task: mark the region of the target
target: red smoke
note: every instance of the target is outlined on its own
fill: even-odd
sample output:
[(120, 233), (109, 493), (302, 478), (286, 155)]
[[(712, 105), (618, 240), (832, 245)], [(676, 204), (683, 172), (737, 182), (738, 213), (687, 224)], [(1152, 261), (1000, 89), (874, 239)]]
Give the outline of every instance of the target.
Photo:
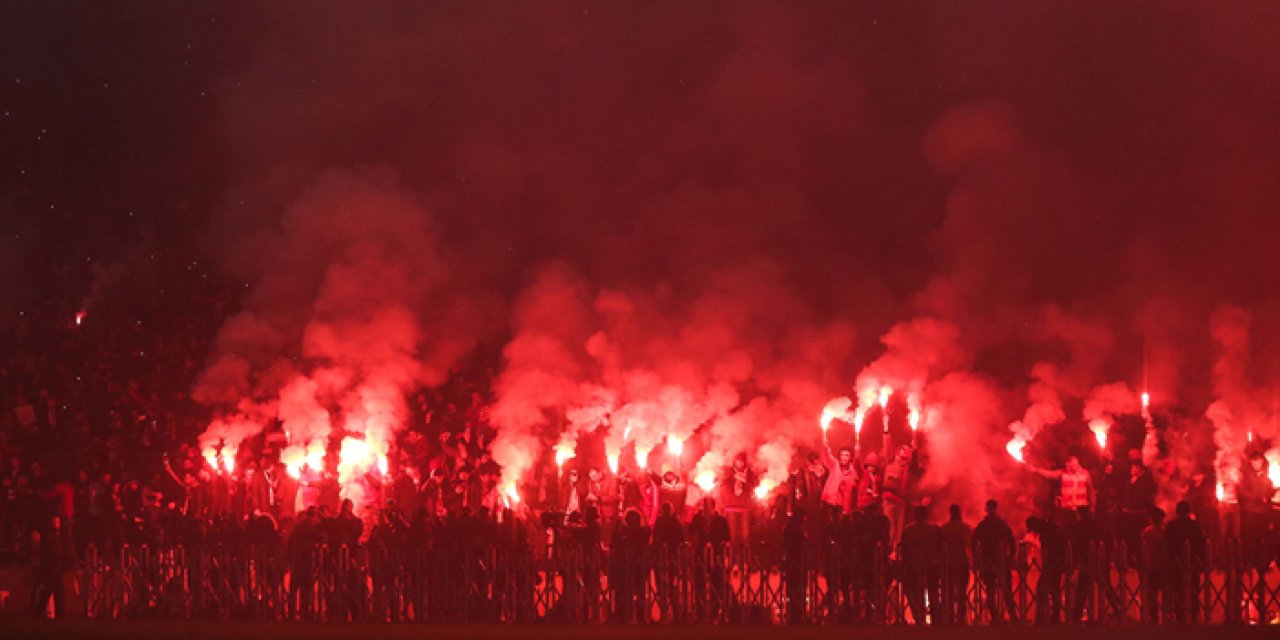
[[(824, 406), (833, 445), (880, 431), (885, 415), (915, 416), (928, 452), (924, 483), (975, 503), (1021, 481), (1005, 447), (1013, 437), (1045, 465), (1089, 444), (1088, 422), (1109, 433), (1117, 417), (1137, 412), (1135, 394), (1150, 390), (1161, 433), (1205, 438), (1211, 429), (1196, 419), (1174, 419), (1207, 408), (1220, 448), (1235, 453), (1246, 429), (1272, 430), (1280, 297), (1262, 283), (1276, 268), (1280, 127), (1273, 12), (1123, 3), (988, 8), (830, 3), (818, 7), (626, 4), (508, 9), (406, 3), (394, 11), (272, 7), (222, 106), (233, 178), (209, 237), (229, 272), (251, 283), (240, 313), (227, 321), (194, 396), (217, 410), (204, 444), (223, 447), (279, 420), (290, 439), (289, 464), (357, 438), (374, 466), (403, 427), (405, 390), (442, 381), (450, 365), (480, 339), (505, 340), (491, 416), (501, 431), (492, 448), (508, 486), (587, 436), (602, 439), (605, 465), (634, 466), (637, 452), (659, 456), (669, 435), (685, 443), (684, 465), (702, 476), (744, 451), (771, 481), (783, 474), (793, 453), (819, 446)], [(1214, 313), (1224, 303), (1247, 311)]]

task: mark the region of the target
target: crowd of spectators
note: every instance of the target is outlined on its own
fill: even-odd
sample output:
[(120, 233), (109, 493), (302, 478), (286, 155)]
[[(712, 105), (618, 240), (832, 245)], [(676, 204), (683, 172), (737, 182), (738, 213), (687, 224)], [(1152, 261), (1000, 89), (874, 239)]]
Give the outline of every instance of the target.
[[(604, 549), (674, 548), (685, 544), (738, 546), (780, 558), (801, 545), (833, 545), (898, 563), (922, 582), (939, 562), (937, 539), (944, 539), (970, 563), (973, 539), (1012, 548), (1015, 533), (992, 509), (972, 533), (953, 507), (945, 525), (930, 524), (929, 499), (914, 488), (920, 462), (910, 445), (877, 452), (812, 451), (798, 461), (789, 481), (758, 495), (759, 478), (745, 455), (737, 456), (708, 490), (665, 462), (652, 471), (628, 465), (618, 472), (585, 459), (561, 466), (545, 458), (523, 482), (515, 499), (498, 488), (501, 470), (488, 453), (494, 432), (485, 415), (498, 365), (498, 349), (480, 349), (459, 364), (445, 385), (411, 394), (409, 426), (400, 436), (390, 470), (361, 480), (366, 491), (358, 502), (346, 501), (331, 472), (292, 477), (279, 462), (279, 427), (256, 437), (239, 452), (234, 474), (212, 469), (194, 445), (209, 415), (191, 401), (189, 392), (221, 320), (234, 308), (236, 287), (210, 279), (196, 263), (173, 269), (176, 257), (161, 255), (170, 265), (158, 299), (123, 300), (86, 308), (49, 303), (24, 309), (0, 362), (0, 565), (30, 567), (47, 582), (79, 561), (90, 547), (106, 558), (125, 545), (153, 547), (231, 545), (280, 546), (298, 554), (315, 544), (425, 548), (503, 541), (550, 550), (566, 545)], [(1245, 528), (1221, 518), (1212, 475), (1194, 479), (1171, 524), (1157, 507), (1158, 486), (1137, 451), (1087, 470), (1072, 457), (1061, 470), (1037, 470), (1054, 482), (1054, 498), (1023, 530), (1040, 541), (1047, 558), (1062, 541), (1124, 541), (1134, 558), (1164, 544), (1174, 530), (1178, 545), (1209, 538), (1248, 536), (1251, 556), (1262, 569), (1275, 556), (1273, 486), (1251, 459), (1241, 489)], [(52, 585), (40, 598), (58, 597)]]

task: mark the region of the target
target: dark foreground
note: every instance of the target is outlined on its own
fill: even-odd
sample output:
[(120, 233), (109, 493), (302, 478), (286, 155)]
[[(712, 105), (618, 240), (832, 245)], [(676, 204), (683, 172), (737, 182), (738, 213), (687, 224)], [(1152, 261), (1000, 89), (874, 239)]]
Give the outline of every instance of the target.
[(343, 638), (385, 640), (405, 638), (441, 640), (499, 639), (504, 640), (595, 640), (606, 636), (610, 640), (652, 639), (673, 640), (747, 640), (753, 638), (773, 640), (844, 640), (864, 638), (880, 640), (1033, 638), (1043, 640), (1086, 638), (1093, 640), (1201, 640), (1215, 635), (1230, 639), (1277, 638), (1276, 627), (1232, 627), (1228, 629), (1192, 626), (1180, 627), (1061, 627), (1050, 629), (1018, 626), (957, 628), (892, 626), (755, 627), (733, 626), (577, 626), (534, 625), (459, 625), (455, 626), (362, 624), (211, 623), (0, 620), (0, 638), (81, 638), (141, 640), (167, 638), (186, 640), (222, 639), (233, 640), (301, 638), (316, 640)]

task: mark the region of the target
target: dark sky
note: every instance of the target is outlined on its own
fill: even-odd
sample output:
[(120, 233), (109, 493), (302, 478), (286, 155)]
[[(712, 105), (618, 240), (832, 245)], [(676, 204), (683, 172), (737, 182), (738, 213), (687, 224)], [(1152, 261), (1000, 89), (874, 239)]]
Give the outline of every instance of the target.
[(65, 254), (111, 261), (141, 243), (160, 244), (216, 264), (220, 276), (248, 282), (261, 278), (284, 211), (328, 168), (392, 175), (429, 210), (459, 288), (483, 291), (504, 309), (549, 261), (563, 261), (597, 287), (671, 287), (677, 297), (696, 298), (725, 270), (746, 263), (768, 263), (806, 317), (853, 322), (866, 354), (893, 323), (921, 314), (941, 316), (959, 326), (976, 365), (1014, 379), (1064, 337), (1062, 316), (1107, 334), (1114, 356), (1100, 377), (1131, 376), (1144, 336), (1154, 347), (1169, 385), (1208, 387), (1209, 315), (1222, 304), (1239, 304), (1251, 313), (1263, 349), (1280, 318), (1280, 258), (1280, 5), (1274, 3), (1076, 2), (942, 3), (862, 2), (760, 3), (601, 2), (177, 3), (11, 2), (0, 25), (0, 181), (8, 303), (28, 295), (20, 277)]

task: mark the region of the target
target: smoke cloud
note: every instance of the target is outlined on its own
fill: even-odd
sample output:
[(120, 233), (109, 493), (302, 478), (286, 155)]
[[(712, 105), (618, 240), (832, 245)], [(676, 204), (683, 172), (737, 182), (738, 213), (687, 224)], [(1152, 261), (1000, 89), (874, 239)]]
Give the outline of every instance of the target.
[[(1070, 3), (995, 9), (827, 4), (796, 6), (598, 4), (587, 2), (523, 8), (396, 3), (374, 13), (339, 4), (271, 7), (245, 19), (251, 49), (223, 86), (222, 133), (231, 167), (226, 201), (209, 224), (210, 247), (229, 273), (251, 283), (238, 314), (227, 320), (194, 394), (224, 421), (206, 437), (226, 444), (278, 420), (289, 435), (293, 458), (340, 435), (369, 443), (376, 458), (403, 427), (405, 390), (443, 381), (451, 364), (479, 340), (505, 341), (491, 414), (500, 432), (492, 450), (510, 487), (560, 449), (599, 437), (611, 464), (635, 465), (635, 453), (663, 455), (668, 436), (689, 441), (683, 464), (703, 473), (746, 451), (767, 478), (777, 480), (798, 451), (820, 447), (822, 410), (874, 432), (879, 419), (905, 441), (914, 422), (927, 449), (926, 486), (953, 489), (969, 505), (1017, 483), (1010, 438), (1059, 460), (1069, 445), (1045, 435), (1137, 412), (1137, 393), (1150, 390), (1165, 431), (1203, 433), (1211, 427), (1191, 418), (1208, 406), (1220, 446), (1235, 448), (1242, 425), (1269, 425), (1261, 395), (1271, 388), (1280, 299), (1265, 283), (1276, 268), (1280, 123), (1274, 8)], [(1239, 322), (1214, 311), (1231, 304), (1255, 320), (1241, 342)], [(836, 446), (852, 441), (852, 429), (837, 421), (828, 432)]]

